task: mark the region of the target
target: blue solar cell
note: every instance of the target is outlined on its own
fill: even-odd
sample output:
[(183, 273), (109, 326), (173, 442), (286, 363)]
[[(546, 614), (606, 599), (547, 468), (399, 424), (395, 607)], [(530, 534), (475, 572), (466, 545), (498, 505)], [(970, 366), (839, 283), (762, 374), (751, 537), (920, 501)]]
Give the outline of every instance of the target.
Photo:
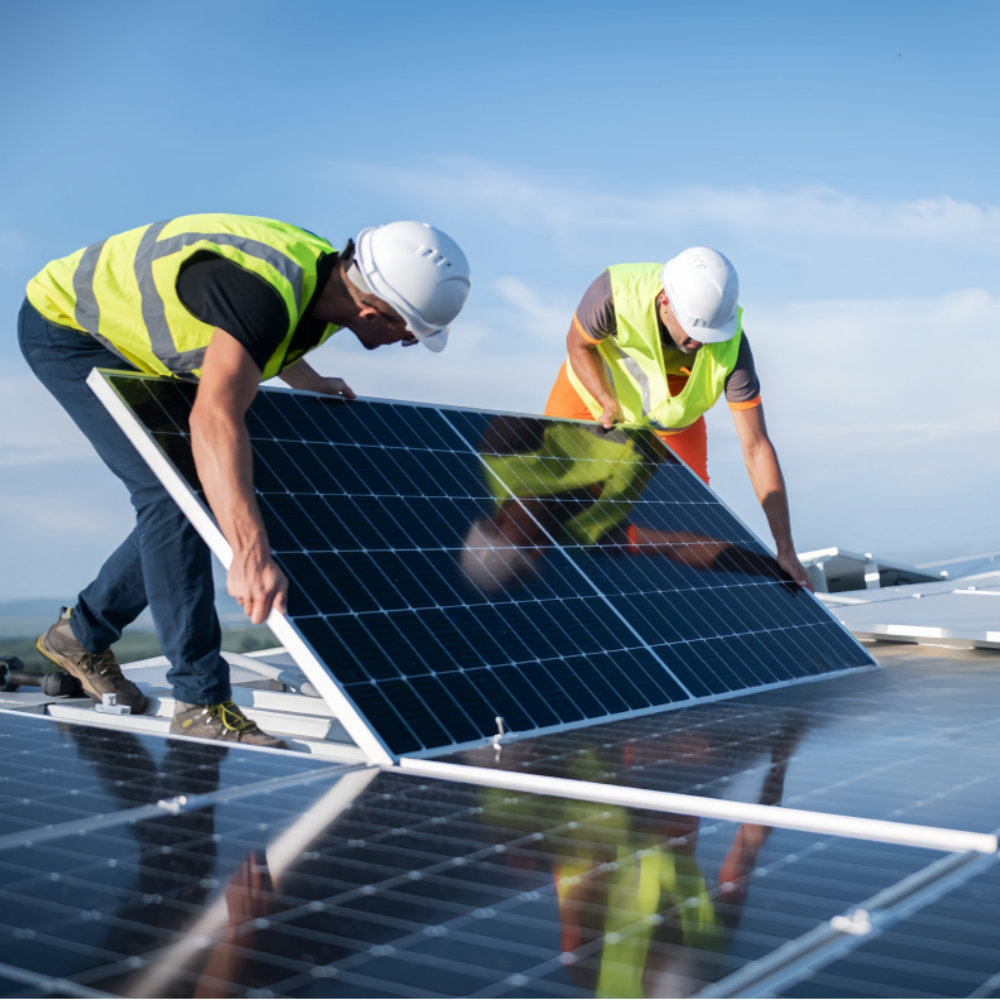
[[(396, 753), (403, 754), (418, 751), (422, 748), (421, 742), (393, 706), (383, 692), (382, 685), (372, 683), (346, 684), (346, 691), (364, 717), (370, 722), (373, 728)], [(393, 681), (385, 680), (382, 684), (391, 684)]]
[(712, 669), (710, 664), (699, 655), (698, 649), (693, 643), (679, 642), (651, 646), (651, 653), (662, 661), (696, 699), (725, 693), (729, 690), (724, 682)]
[(298, 628), (320, 658), (330, 666), (342, 683), (347, 684), (359, 683), (370, 680), (371, 663), (367, 664), (367, 670), (359, 664), (351, 650), (332, 629), (325, 618), (300, 616), (295, 620)]

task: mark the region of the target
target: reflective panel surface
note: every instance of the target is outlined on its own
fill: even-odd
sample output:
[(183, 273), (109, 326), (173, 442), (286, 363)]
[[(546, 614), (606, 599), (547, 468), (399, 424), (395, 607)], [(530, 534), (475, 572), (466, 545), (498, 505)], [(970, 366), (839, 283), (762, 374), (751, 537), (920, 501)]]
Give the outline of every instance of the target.
[[(652, 434), (636, 431), (605, 433), (595, 425), (403, 404), (358, 402), (262, 388), (248, 414), (258, 500), (276, 558), (291, 580), (289, 618), (394, 755), (415, 753), (485, 740), (501, 729), (521, 733), (577, 725), (871, 664), (866, 653), (816, 600), (790, 583), (761, 544)], [(194, 387), (172, 380), (108, 374), (109, 381), (190, 485), (198, 489), (186, 431)]]
[(443, 759), (461, 764), (766, 804), (779, 804), (800, 809), (989, 833), (1000, 827), (1000, 657), (994, 652), (946, 650), (902, 645), (877, 647), (881, 670), (836, 677), (818, 683), (747, 695), (719, 703), (597, 725), (591, 728), (516, 740), (503, 746), (461, 751)]
[(869, 941), (863, 941), (846, 956), (812, 970), (776, 995), (788, 997), (995, 997), (1000, 995), (1000, 942), (997, 929), (1000, 924), (1000, 869), (996, 866), (936, 900)]
[[(417, 779), (398, 773), (356, 768), (341, 775), (216, 801), (129, 824), (112, 822), (98, 831), (0, 851), (0, 975), (7, 995), (90, 995), (87, 990), (126, 996), (686, 996), (748, 964), (937, 860), (932, 852), (561, 800)], [(205, 793), (241, 757), (264, 757), (249, 750), (134, 737), (73, 726), (65, 762), (112, 800), (133, 777), (137, 744), (148, 757), (162, 789)], [(8, 756), (36, 730), (57, 728), (37, 719), (27, 720), (5, 746)], [(83, 747), (98, 738), (108, 753), (99, 763)]]
[(61, 723), (18, 712), (0, 712), (0, 759), (4, 760), (0, 781), (0, 839), (12, 838), (51, 826), (83, 820), (176, 797), (234, 790), (278, 778), (295, 778), (314, 771), (328, 769), (330, 763), (307, 757), (257, 753), (229, 755), (224, 748), (172, 742), (167, 763), (159, 756), (164, 744), (157, 738)]

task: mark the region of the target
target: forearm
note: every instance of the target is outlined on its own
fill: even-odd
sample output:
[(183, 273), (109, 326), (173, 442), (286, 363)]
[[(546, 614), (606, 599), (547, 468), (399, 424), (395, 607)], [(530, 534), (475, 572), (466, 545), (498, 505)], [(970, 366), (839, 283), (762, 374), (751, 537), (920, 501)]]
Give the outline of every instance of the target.
[(254, 624), (262, 624), (273, 609), (284, 612), (288, 581), (272, 559), (265, 529), (253, 490), (252, 453), (244, 416), (258, 390), (260, 371), (242, 345), (222, 329), (216, 329), (205, 355), (200, 383), (190, 419), (192, 449), (197, 471), (207, 499), (222, 532), (234, 552), (227, 574), (228, 592), (238, 600)]
[(743, 451), (745, 462), (753, 488), (766, 516), (777, 547), (777, 563), (801, 587), (812, 590), (813, 586), (808, 574), (796, 555), (791, 531), (789, 507), (784, 480), (775, 450), (768, 435), (762, 405), (733, 411), (734, 421)]
[(356, 399), (356, 394), (341, 378), (321, 376), (303, 359), (279, 374), (279, 377), (290, 386), (295, 389), (328, 395), (341, 396), (348, 399)]
[(255, 554), (258, 559), (266, 559), (269, 551), (266, 532), (254, 494), (252, 480), (252, 456), (249, 438), (241, 417), (222, 409), (215, 408), (198, 410), (197, 404), (191, 418), (192, 448), (197, 471), (208, 502), (223, 534), (233, 549), (235, 559)]
[(789, 508), (785, 483), (776, 454), (770, 440), (763, 440), (745, 452), (745, 462), (754, 491), (767, 519), (779, 553), (794, 552)]
[(622, 419), (621, 410), (612, 386), (609, 381), (606, 368), (594, 344), (588, 342), (572, 326), (566, 339), (570, 366), (585, 388), (602, 408), (602, 413), (595, 418), (607, 430)]

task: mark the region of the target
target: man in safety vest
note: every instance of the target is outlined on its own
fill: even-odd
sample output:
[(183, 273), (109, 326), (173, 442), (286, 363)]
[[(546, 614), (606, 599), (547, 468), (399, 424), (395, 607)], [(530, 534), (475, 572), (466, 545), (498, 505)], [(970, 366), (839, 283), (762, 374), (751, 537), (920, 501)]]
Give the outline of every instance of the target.
[(567, 338), (568, 357), (560, 371), (546, 406), (545, 415), (599, 421), (607, 430), (619, 421), (653, 427), (666, 443), (707, 484), (707, 434), (704, 415), (725, 391), (754, 490), (763, 508), (776, 543), (778, 563), (800, 587), (814, 589), (794, 550), (785, 486), (778, 459), (765, 425), (759, 384), (748, 339), (743, 332), (737, 273), (727, 258), (714, 250), (695, 246), (664, 264), (624, 264), (611, 266), (589, 287), (575, 313)]
[(244, 417), (261, 381), (277, 376), (296, 389), (354, 398), (343, 379), (320, 376), (303, 358), (342, 328), (350, 329), (367, 349), (398, 343), (444, 349), (450, 323), (463, 307), (470, 285), (468, 262), (458, 245), (444, 233), (426, 224), (405, 221), (365, 230), (342, 251), (306, 230), (273, 220), (225, 214), (178, 217), (114, 236), (47, 265), (29, 284), (19, 319), (19, 342), (30, 367), (87, 436), (105, 463), (128, 486), (138, 524), (71, 608), (38, 641), (38, 650), (80, 680), (92, 699), (112, 693), (135, 713), (145, 710), (145, 697), (122, 673), (110, 647), (148, 604), (152, 612), (177, 701), (171, 733), (277, 747), (285, 743), (264, 733), (232, 703), (228, 665), (221, 655), (209, 549), (84, 380), (94, 367), (199, 379), (199, 387), (190, 418), (192, 448), (202, 488), (233, 553), (227, 587), (256, 625), (285, 606), (288, 581), (273, 560), (253, 489), (251, 449)]

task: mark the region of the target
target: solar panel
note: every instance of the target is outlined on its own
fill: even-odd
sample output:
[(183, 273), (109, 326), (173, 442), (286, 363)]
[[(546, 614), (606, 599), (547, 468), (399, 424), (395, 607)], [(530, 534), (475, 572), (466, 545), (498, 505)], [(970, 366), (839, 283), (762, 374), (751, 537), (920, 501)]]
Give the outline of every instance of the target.
[[(271, 623), (354, 737), (374, 760), (432, 754), (491, 739), (500, 729), (525, 734), (558, 730), (869, 666), (874, 662), (816, 600), (786, 580), (767, 550), (654, 435), (632, 429), (604, 433), (593, 424), (384, 401), (346, 401), (304, 393), (262, 388), (247, 414), (257, 495), (274, 555), (290, 579), (288, 618)], [(184, 382), (117, 373), (93, 373), (91, 385), (225, 563), (229, 549), (206, 513), (190, 449), (187, 420), (196, 386)]]

